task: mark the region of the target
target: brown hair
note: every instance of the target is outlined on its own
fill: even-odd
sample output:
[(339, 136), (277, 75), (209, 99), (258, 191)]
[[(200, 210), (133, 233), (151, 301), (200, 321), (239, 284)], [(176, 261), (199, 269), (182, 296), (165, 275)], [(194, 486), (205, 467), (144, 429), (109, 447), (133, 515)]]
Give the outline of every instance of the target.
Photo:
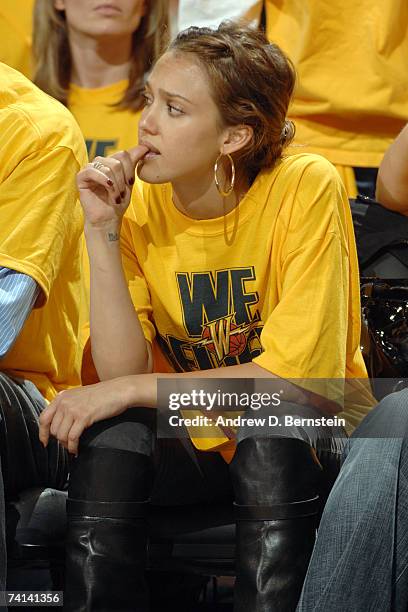
[(282, 155), (283, 150), (294, 137), (295, 125), (285, 117), (294, 88), (296, 76), (292, 62), (287, 58), (278, 46), (268, 41), (264, 33), (250, 27), (223, 21), (217, 29), (191, 27), (179, 33), (167, 50), (195, 55), (207, 72), (214, 100), (218, 108), (223, 124), (229, 126), (246, 124), (253, 128), (253, 137), (249, 144), (235, 155), (236, 160), (246, 172), (251, 182), (262, 168), (271, 167)]
[[(36, 0), (34, 9), (33, 24), (33, 53), (35, 66), (34, 79), (35, 84), (52, 96), (67, 105), (68, 90), (71, 76), (71, 56), (68, 37), (68, 31), (64, 11), (57, 10), (54, 6), (54, 0)], [(129, 77), (129, 85), (117, 107), (138, 111), (143, 105), (142, 91), (145, 73), (149, 70), (162, 51), (166, 40), (168, 13), (167, 0), (148, 0), (148, 8), (137, 30), (133, 33), (132, 60)]]

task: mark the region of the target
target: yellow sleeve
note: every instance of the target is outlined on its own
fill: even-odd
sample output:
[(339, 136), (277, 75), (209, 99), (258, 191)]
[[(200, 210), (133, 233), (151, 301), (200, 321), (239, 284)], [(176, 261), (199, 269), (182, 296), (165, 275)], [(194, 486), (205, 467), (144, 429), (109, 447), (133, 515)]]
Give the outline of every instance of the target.
[(42, 288), (42, 301), (36, 305), (43, 305), (47, 300), (53, 283), (57, 281), (59, 272), (67, 253), (78, 252), (74, 247), (80, 239), (82, 224), (82, 216), (74, 178), (81, 167), (70, 148), (58, 147), (38, 149), (26, 156), (1, 183), (0, 196), (0, 212), (2, 221), (0, 231), (0, 265), (13, 269), (31, 276)]
[(297, 186), (292, 206), (283, 223), (280, 237), (282, 244), (278, 275), (280, 279), (280, 301), (266, 320), (261, 336), (263, 351), (253, 362), (282, 378), (341, 378), (345, 377), (349, 318), (349, 290), (350, 274), (358, 274), (350, 271), (349, 251), (346, 219), (348, 203), (344, 190), (333, 167), (325, 161), (315, 163), (307, 170)]

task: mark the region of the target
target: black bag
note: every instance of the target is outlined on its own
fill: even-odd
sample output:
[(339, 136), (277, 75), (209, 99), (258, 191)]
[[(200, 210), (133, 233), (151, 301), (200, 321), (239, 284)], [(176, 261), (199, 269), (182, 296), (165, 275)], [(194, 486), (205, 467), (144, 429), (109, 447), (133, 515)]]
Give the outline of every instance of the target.
[(408, 279), (392, 280), (373, 278), (361, 278), (361, 302), (363, 323), (368, 331), (370, 342), (370, 371), (381, 377), (391, 377), (396, 376), (408, 377)]
[(354, 200), (350, 200), (357, 245), (361, 282), (362, 331), (361, 345), (368, 372), (371, 379), (374, 393), (378, 399), (407, 385), (408, 381), (408, 217), (388, 210), (373, 200), (364, 196), (359, 196)]
[(386, 209), (374, 200), (365, 196), (358, 195), (356, 199), (350, 199), (350, 203), (357, 246), (360, 272), (360, 276), (375, 276), (389, 279), (408, 278), (408, 217)]

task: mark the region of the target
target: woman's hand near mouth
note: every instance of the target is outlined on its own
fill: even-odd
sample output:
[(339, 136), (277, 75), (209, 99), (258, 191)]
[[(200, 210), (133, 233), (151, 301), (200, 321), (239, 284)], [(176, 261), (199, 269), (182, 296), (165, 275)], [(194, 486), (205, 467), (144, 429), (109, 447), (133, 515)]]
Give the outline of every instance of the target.
[(160, 155), (160, 152), (154, 145), (147, 141), (143, 140), (141, 140), (139, 145), (145, 146), (149, 149), (145, 157), (145, 159), (149, 159), (157, 156)]
[(135, 178), (135, 170), (137, 163), (145, 157), (150, 151), (146, 145), (139, 145), (127, 151), (121, 151), (109, 157), (96, 157), (93, 162), (88, 164), (77, 176), (77, 185), (85, 218), (85, 226), (103, 227), (119, 225), (124, 214), (130, 202), (132, 190)]

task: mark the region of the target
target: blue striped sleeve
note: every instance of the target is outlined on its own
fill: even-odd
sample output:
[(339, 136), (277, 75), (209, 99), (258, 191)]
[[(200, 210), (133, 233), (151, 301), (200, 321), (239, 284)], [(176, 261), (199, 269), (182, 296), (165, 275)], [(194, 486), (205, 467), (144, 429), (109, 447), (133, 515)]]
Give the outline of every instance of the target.
[(29, 276), (4, 267), (0, 267), (0, 359), (5, 356), (17, 338), (23, 326), (35, 303), (37, 297), (40, 291), (38, 284)]

